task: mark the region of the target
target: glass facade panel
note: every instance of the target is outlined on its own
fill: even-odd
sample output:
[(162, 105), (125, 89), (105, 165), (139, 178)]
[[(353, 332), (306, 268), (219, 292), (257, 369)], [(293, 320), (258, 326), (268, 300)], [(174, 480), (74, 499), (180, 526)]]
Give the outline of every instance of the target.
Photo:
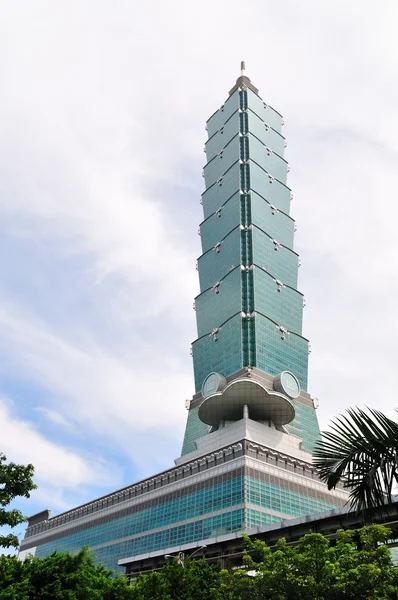
[(212, 332), (217, 327), (218, 327), (228, 319), (241, 311), (242, 306), (241, 291), (241, 269), (237, 267), (220, 280), (219, 286), (207, 290), (198, 296), (195, 301), (199, 337)]
[(231, 197), (225, 204), (219, 207), (215, 213), (202, 222), (200, 227), (201, 235), (202, 251), (203, 253), (212, 248), (221, 239), (225, 238), (227, 234), (241, 224), (241, 196), (238, 192)]
[(299, 437), (303, 440), (302, 445), (303, 449), (308, 452), (312, 452), (316, 443), (321, 437), (316, 411), (312, 407), (306, 406), (297, 401), (293, 400), (296, 411), (296, 417), (294, 421), (286, 426), (288, 432)]
[(266, 315), (278, 324), (281, 324), (289, 330), (300, 335), (302, 330), (303, 296), (294, 288), (278, 286), (273, 277), (262, 269), (256, 268), (253, 273), (254, 285), (254, 310)]
[(262, 196), (281, 211), (289, 215), (290, 211), (290, 206), (291, 192), (289, 188), (276, 179), (272, 180), (269, 176), (265, 169), (255, 162), (253, 160), (250, 165), (251, 189), (253, 190)]
[(266, 123), (255, 113), (250, 110), (248, 112), (248, 132), (260, 140), (264, 145), (269, 147), (280, 156), (284, 158), (285, 138)]
[(276, 179), (285, 184), (287, 180), (287, 162), (276, 153), (274, 151), (271, 147), (267, 147), (256, 137), (250, 134), (249, 135), (249, 151), (251, 160), (252, 160), (264, 167), (266, 171), (275, 177)]
[(289, 482), (286, 480), (286, 486), (281, 487), (270, 482), (263, 481), (253, 477), (247, 476), (245, 479), (245, 497), (247, 503), (260, 506), (282, 514), (276, 517), (276, 521), (280, 521), (284, 518), (295, 518), (304, 516), (310, 514), (336, 509), (336, 503), (329, 502), (317, 497), (313, 493), (308, 495), (289, 489)]
[(253, 91), (249, 90), (247, 92), (247, 98), (248, 108), (253, 111), (274, 129), (279, 132), (281, 132), (283, 117), (276, 111), (272, 107), (268, 105), (256, 94)]
[(242, 364), (242, 319), (240, 313), (223, 324), (217, 335), (217, 341), (214, 340), (212, 335), (207, 335), (195, 341), (192, 346), (195, 380), (196, 392), (200, 391), (204, 379), (210, 372), (215, 371), (227, 376), (239, 370)]
[(211, 215), (233, 195), (239, 191), (240, 187), (240, 165), (237, 161), (223, 176), (222, 181), (218, 184), (216, 183), (211, 186), (202, 194), (203, 210), (205, 219)]
[(208, 433), (208, 426), (199, 419), (198, 414), (198, 407), (192, 407), (188, 412), (187, 421), (183, 443), (181, 455), (188, 454), (186, 453), (193, 452), (196, 448), (195, 441), (202, 437)]
[(240, 146), (239, 144), (240, 140), (239, 136), (235, 136), (229, 142), (204, 168), (205, 181), (206, 187), (213, 185), (220, 177), (224, 175), (233, 164), (240, 160)]
[(264, 232), (255, 226), (253, 226), (252, 234), (253, 240), (253, 260), (254, 264), (259, 266), (266, 270), (277, 279), (281, 281), (285, 284), (295, 288), (297, 287), (298, 256), (291, 250), (283, 246), (277, 246), (271, 238)]
[(249, 529), (259, 527), (270, 524), (273, 524), (281, 521), (281, 518), (271, 514), (252, 509), (248, 509), (245, 511), (246, 519), (246, 527)]
[[(121, 543), (118, 549), (116, 547), (112, 554), (115, 557), (125, 557), (132, 556), (154, 551), (160, 548), (170, 548), (221, 535), (243, 530), (244, 526), (244, 509), (226, 511), (218, 515), (161, 531), (137, 538), (128, 542)], [(99, 550), (94, 550), (98, 561), (104, 562), (107, 558), (109, 552), (106, 548)]]
[(234, 136), (238, 134), (240, 129), (240, 123), (239, 114), (237, 110), (214, 135), (207, 141), (205, 145), (207, 161), (208, 162), (222, 150)]
[(252, 223), (270, 235), (274, 239), (278, 240), (282, 244), (293, 249), (294, 225), (294, 220), (284, 213), (278, 210), (257, 193), (252, 191), (251, 196), (251, 209)]
[[(56, 550), (61, 552), (65, 550), (76, 552), (86, 544), (92, 548), (97, 561), (105, 564), (108, 568), (123, 572), (117, 565), (118, 559), (151, 552), (160, 548), (169, 548), (224, 534), (244, 530), (244, 513), (243, 509), (234, 510), (228, 509), (226, 504), (226, 510), (221, 514), (199, 519), (173, 527), (164, 528), (159, 531), (121, 541), (117, 541), (129, 536), (129, 522), (132, 515), (87, 529), (81, 531), (38, 546), (36, 552), (36, 556), (41, 558)], [(243, 478), (239, 479), (240, 492), (236, 492), (234, 496), (243, 495)], [(95, 546), (105, 544), (100, 549)], [(147, 531), (155, 528), (148, 526)], [(174, 515), (179, 513), (174, 510)]]
[(223, 239), (219, 241), (220, 246), (212, 249), (201, 256), (198, 260), (198, 264), (200, 284), (200, 290), (202, 292), (213, 286), (216, 282), (221, 280), (229, 271), (240, 264), (240, 228), (238, 227), (232, 231)]
[(239, 92), (237, 89), (225, 102), (210, 118), (207, 122), (207, 128), (208, 136), (210, 137), (216, 133), (225, 123), (231, 116), (235, 111), (239, 109)]
[(261, 369), (272, 375), (276, 375), (285, 370), (291, 371), (298, 379), (303, 390), (307, 391), (308, 355), (308, 340), (294, 334), (287, 335), (282, 340), (282, 333), (274, 322), (259, 313), (256, 313), (256, 366)]

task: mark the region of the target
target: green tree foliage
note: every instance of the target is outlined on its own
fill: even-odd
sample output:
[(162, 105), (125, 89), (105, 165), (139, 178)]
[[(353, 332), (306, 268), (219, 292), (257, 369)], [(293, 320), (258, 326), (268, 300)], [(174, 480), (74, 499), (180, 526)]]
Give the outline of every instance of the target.
[(159, 572), (153, 572), (147, 575), (141, 576), (135, 581), (132, 587), (133, 592), (132, 599), (137, 600), (217, 600), (225, 597), (219, 595), (220, 591), (220, 586), (223, 582), (220, 576), (220, 568), (216, 565), (209, 564), (205, 559), (193, 560), (188, 559), (183, 566), (176, 560), (166, 564), (165, 568)]
[(360, 510), (379, 506), (392, 500), (392, 492), (398, 481), (398, 423), (390, 419), (377, 410), (364, 411), (357, 408), (347, 410), (347, 415), (336, 419), (329, 431), (323, 432), (322, 439), (316, 446), (314, 452), (314, 463), (318, 470), (321, 479), (327, 483), (329, 489), (333, 488), (340, 482), (350, 489), (350, 499), (353, 506)]
[(279, 540), (276, 550), (272, 551), (262, 542), (247, 541), (247, 551), (245, 557), (245, 565), (256, 572), (256, 593), (252, 596), (253, 600), (352, 600), (390, 600), (398, 598), (398, 576), (392, 563), (390, 551), (385, 543), (392, 532), (383, 526), (374, 525), (362, 528), (359, 532), (338, 530), (336, 543), (332, 546), (329, 540), (320, 534), (314, 533), (305, 535), (296, 546), (288, 546), (284, 539)]
[(101, 565), (96, 565), (88, 549), (86, 547), (74, 556), (67, 552), (59, 553), (54, 553), (42, 559), (29, 557), (22, 561), (18, 560), (15, 556), (0, 556), (0, 600), (131, 600), (133, 591), (124, 576), (120, 575), (113, 577), (113, 573)]
[(306, 534), (297, 545), (289, 546), (283, 538), (278, 543), (276, 549), (272, 550), (262, 541), (252, 541), (247, 537), (242, 568), (231, 572), (210, 565), (204, 560), (188, 562), (184, 568), (176, 562), (169, 565), (162, 571), (139, 577), (132, 587), (134, 600), (398, 600), (398, 576), (392, 563), (390, 551), (385, 543), (391, 533), (386, 527), (375, 525), (363, 528), (358, 532), (339, 530), (334, 546), (321, 534)]
[[(15, 498), (20, 497), (30, 498), (30, 492), (37, 487), (32, 480), (34, 471), (34, 467), (30, 464), (26, 466), (18, 465), (14, 463), (6, 463), (6, 456), (0, 452), (0, 527), (6, 525), (12, 528), (27, 520), (19, 510), (6, 508)], [(11, 533), (7, 535), (0, 535), (0, 547), (8, 548), (13, 547), (18, 548), (19, 544), (18, 537)]]
[(315, 533), (306, 534), (296, 545), (288, 545), (285, 539), (280, 539), (275, 548), (271, 549), (262, 541), (245, 538), (245, 550), (239, 570), (223, 570), (218, 563), (210, 563), (205, 559), (185, 561), (184, 566), (175, 560), (167, 564), (162, 570), (139, 576), (129, 587), (127, 579), (121, 575), (115, 576), (102, 565), (96, 565), (87, 547), (73, 556), (68, 552), (52, 554), (42, 559), (29, 557), (23, 562), (12, 556), (0, 556), (0, 600), (398, 600), (398, 573), (392, 563), (390, 551), (385, 543), (391, 535), (391, 531), (382, 526), (372, 525), (356, 532), (340, 530), (333, 544), (323, 535)]

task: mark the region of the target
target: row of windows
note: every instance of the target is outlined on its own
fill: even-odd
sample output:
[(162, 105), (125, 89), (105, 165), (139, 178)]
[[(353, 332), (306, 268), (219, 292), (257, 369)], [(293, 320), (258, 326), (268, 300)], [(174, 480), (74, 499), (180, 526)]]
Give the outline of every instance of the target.
[[(242, 530), (244, 526), (244, 513), (243, 509), (229, 512), (157, 532), (141, 536), (132, 540), (128, 540), (100, 548), (95, 550), (96, 560), (105, 564), (109, 569), (124, 571), (116, 566), (119, 559), (180, 545), (236, 531)], [(73, 536), (68, 536), (40, 546), (36, 550), (36, 556), (43, 557), (55, 550), (61, 551), (65, 550), (76, 551), (89, 542), (83, 538), (78, 542), (69, 538)], [(105, 537), (103, 544), (111, 540)]]
[(72, 547), (76, 549), (86, 544), (94, 546), (154, 529), (166, 526), (170, 524), (185, 520), (234, 506), (243, 502), (243, 477), (236, 477), (223, 482), (159, 504), (106, 522), (102, 524), (84, 528), (76, 532), (63, 537), (55, 542), (50, 542), (44, 546), (55, 543), (60, 544), (63, 549)]
[(246, 512), (246, 521), (245, 521), (247, 529), (264, 526), (269, 524), (273, 524), (281, 521), (280, 517), (270, 514), (254, 510), (255, 509), (247, 509)]
[[(97, 560), (106, 564), (109, 568), (117, 569), (117, 561), (121, 558), (168, 548), (205, 539), (230, 532), (237, 531), (280, 521), (280, 517), (251, 509), (244, 511), (240, 509), (197, 521), (141, 536), (137, 538), (105, 546), (95, 550)], [(318, 512), (335, 506), (331, 504), (269, 483), (246, 477), (247, 501), (251, 503), (283, 513), (288, 516), (297, 517), (313, 512)], [(83, 536), (78, 540), (66, 535), (66, 537), (38, 547), (36, 555), (42, 557), (55, 550), (66, 550), (75, 551), (84, 545), (90, 542), (87, 536)], [(101, 544), (112, 540), (109, 528), (103, 527), (104, 535)]]
[(298, 517), (313, 513), (320, 512), (336, 508), (335, 504), (310, 495), (306, 495), (302, 493), (264, 481), (257, 480), (251, 477), (245, 477), (245, 484), (246, 491), (245, 496), (247, 502), (282, 513), (287, 516), (292, 517)]
[(54, 546), (59, 549), (77, 549), (85, 544), (95, 546), (123, 538), (209, 513), (230, 508), (245, 501), (292, 516), (297, 516), (326, 509), (335, 505), (322, 499), (290, 489), (293, 484), (289, 481), (283, 486), (270, 482), (270, 475), (264, 474), (264, 478), (244, 477), (237, 477), (177, 498), (95, 526), (83, 528), (79, 531), (43, 545), (42, 548)]
[[(245, 502), (282, 513), (283, 516), (297, 517), (314, 512), (318, 512), (335, 507), (332, 503), (289, 488), (292, 482), (286, 482), (286, 486), (277, 485), (269, 481), (250, 476), (238, 477), (190, 495), (148, 510), (144, 510), (52, 541), (37, 547), (36, 555), (42, 557), (55, 550), (66, 550), (75, 551), (87, 544), (93, 547), (104, 544), (104, 548), (96, 548), (97, 559), (111, 568), (115, 568), (119, 558), (140, 554), (204, 539), (225, 533), (242, 530), (244, 526), (244, 517), (246, 517), (246, 528), (279, 521), (282, 518), (275, 515), (263, 515), (260, 511), (237, 509), (182, 524), (172, 526), (160, 531), (149, 532), (156, 526), (156, 518), (164, 519), (157, 523), (175, 522), (187, 516), (191, 504), (203, 510), (211, 511), (228, 508), (243, 502), (243, 485), (245, 489)], [(118, 542), (117, 540), (135, 534), (137, 522), (143, 534), (132, 539)], [(174, 518), (171, 514), (170, 509), (175, 511)]]

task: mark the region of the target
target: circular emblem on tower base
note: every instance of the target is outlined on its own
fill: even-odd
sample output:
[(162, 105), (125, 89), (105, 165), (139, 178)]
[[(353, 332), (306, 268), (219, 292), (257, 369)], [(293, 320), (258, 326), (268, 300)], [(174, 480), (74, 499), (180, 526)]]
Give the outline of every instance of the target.
[(204, 398), (214, 394), (222, 391), (226, 386), (227, 382), (225, 377), (215, 372), (212, 372), (207, 376), (203, 382), (201, 391)]
[(274, 389), (279, 392), (284, 394), (290, 398), (293, 399), (297, 398), (300, 394), (301, 390), (300, 385), (298, 380), (294, 374), (288, 371), (283, 371), (278, 375), (274, 378), (273, 385)]

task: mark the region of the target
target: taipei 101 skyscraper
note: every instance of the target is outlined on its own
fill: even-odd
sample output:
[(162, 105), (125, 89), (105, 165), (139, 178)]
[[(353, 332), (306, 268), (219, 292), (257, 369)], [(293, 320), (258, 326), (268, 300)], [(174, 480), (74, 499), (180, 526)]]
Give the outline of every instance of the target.
[(243, 62), (242, 72), (225, 102), (207, 121), (206, 164), (203, 171), (205, 187), (202, 197), (204, 219), (200, 226), (202, 253), (197, 262), (201, 291), (195, 300), (198, 335), (192, 346), (196, 393), (188, 403), (188, 418), (181, 455), (169, 469), (53, 517), (49, 509), (31, 517), (21, 548), (21, 556), (31, 553), (41, 558), (56, 550), (76, 552), (87, 544), (97, 560), (112, 569), (125, 569), (131, 577), (141, 570), (161, 567), (167, 557), (205, 550), (206, 557), (214, 561), (241, 544), (243, 531), (252, 536), (279, 526), (280, 522), (340, 507), (347, 502), (348, 492), (340, 488), (330, 491), (318, 478), (312, 463), (312, 448), (320, 433), (314, 403), (307, 390), (308, 341), (302, 334), (303, 297), (297, 286), (299, 258), (293, 247), (295, 224), (290, 214), (291, 192), (286, 183), (289, 168), (284, 156), (285, 140), (281, 132), (283, 123), (281, 115), (261, 99), (257, 89), (246, 75)]
[[(241, 416), (244, 405), (250, 417), (302, 439), (302, 448), (310, 453), (320, 433), (313, 401), (307, 393), (308, 341), (302, 334), (303, 295), (297, 288), (299, 258), (293, 247), (295, 223), (290, 213), (292, 194), (286, 182), (289, 168), (284, 156), (285, 140), (281, 132), (283, 123), (281, 115), (262, 100), (245, 72), (245, 65), (242, 61), (242, 71), (226, 102), (207, 121), (208, 140), (205, 147), (207, 161), (203, 173), (206, 188), (202, 196), (204, 219), (200, 226), (202, 252), (197, 264), (200, 282), (200, 294), (195, 300), (198, 336), (192, 347), (196, 393), (190, 405), (182, 455), (195, 449), (195, 440)], [(230, 408), (229, 396), (235, 409)]]

